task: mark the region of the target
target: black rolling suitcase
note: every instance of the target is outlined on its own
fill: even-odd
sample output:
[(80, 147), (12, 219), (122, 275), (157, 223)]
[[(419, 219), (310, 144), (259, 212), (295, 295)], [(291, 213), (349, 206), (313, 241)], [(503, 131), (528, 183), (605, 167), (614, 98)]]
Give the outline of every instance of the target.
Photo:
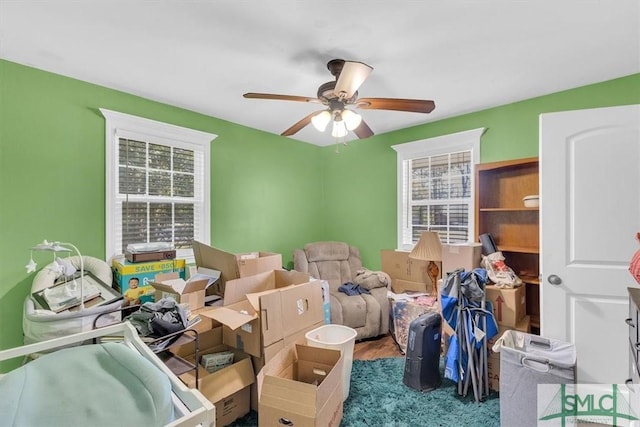
[(441, 346), (441, 339), (442, 319), (439, 313), (431, 312), (422, 315), (411, 322), (409, 329), (403, 383), (409, 387), (421, 391), (429, 391), (438, 387), (441, 383), (441, 378), (439, 365)]

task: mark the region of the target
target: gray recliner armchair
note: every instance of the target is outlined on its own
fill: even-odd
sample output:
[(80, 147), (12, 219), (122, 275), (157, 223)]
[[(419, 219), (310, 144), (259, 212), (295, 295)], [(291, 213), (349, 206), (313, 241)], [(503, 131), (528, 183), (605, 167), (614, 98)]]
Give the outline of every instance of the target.
[[(390, 285), (390, 278), (386, 273), (379, 271), (373, 271), (363, 268), (359, 250), (355, 247), (343, 242), (316, 242), (305, 245), (303, 249), (295, 249), (293, 255), (295, 270), (308, 273), (317, 279), (326, 280), (329, 284), (330, 291), (331, 323), (344, 325), (357, 330), (356, 340), (373, 337), (385, 334), (389, 331), (389, 305), (387, 290)], [(365, 289), (370, 292), (350, 295), (337, 289), (341, 286), (348, 283), (354, 284), (356, 289)]]

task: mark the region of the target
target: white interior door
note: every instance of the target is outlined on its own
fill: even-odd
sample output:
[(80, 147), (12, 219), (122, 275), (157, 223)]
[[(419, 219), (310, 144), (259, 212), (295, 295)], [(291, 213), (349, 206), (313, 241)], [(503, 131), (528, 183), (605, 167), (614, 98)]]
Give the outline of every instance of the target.
[(628, 330), (624, 321), (628, 313), (627, 287), (637, 286), (628, 271), (629, 261), (639, 245), (634, 236), (640, 229), (640, 105), (634, 105), (544, 114), (540, 116), (541, 275), (541, 335), (573, 343), (577, 351), (577, 381), (583, 383), (623, 383), (628, 376)]

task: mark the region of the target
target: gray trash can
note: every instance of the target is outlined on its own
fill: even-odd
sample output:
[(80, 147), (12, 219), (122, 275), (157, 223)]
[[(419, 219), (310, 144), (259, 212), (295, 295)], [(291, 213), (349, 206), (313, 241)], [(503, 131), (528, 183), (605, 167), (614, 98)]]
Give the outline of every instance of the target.
[(500, 352), (500, 375), (499, 382), (501, 426), (506, 427), (516, 426), (525, 427), (537, 425), (537, 392), (539, 384), (575, 384), (576, 352), (573, 344), (513, 330), (507, 330), (496, 342), (493, 349)]

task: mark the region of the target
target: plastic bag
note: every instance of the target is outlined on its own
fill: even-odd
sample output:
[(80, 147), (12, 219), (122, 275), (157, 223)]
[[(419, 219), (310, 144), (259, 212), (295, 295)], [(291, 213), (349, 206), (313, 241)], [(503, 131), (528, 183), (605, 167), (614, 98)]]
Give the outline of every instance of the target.
[(504, 261), (505, 259), (500, 250), (486, 256), (482, 256), (481, 266), (486, 269), (490, 280), (498, 287), (514, 288), (522, 285), (522, 281), (511, 268), (506, 265)]

